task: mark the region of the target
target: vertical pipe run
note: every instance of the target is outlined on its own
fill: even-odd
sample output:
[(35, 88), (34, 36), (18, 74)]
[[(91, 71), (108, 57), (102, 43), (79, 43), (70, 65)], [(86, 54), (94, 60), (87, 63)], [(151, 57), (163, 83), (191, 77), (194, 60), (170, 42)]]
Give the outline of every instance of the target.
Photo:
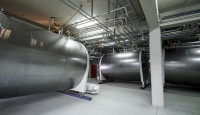
[(142, 82), (142, 88), (146, 87), (145, 86), (143, 74), (142, 61), (142, 51), (140, 51), (139, 56), (140, 70), (141, 84)]
[[(115, 19), (116, 21), (115, 16), (116, 18), (116, 13), (114, 13), (113, 16), (113, 24), (115, 24)], [(116, 1), (114, 1), (113, 6), (113, 10), (117, 9), (116, 8)]]
[(110, 11), (110, 0), (108, 0), (108, 11)]
[(91, 0), (91, 17), (93, 17), (93, 0)]
[(50, 24), (51, 20), (49, 20), (49, 31), (51, 31), (51, 25)]

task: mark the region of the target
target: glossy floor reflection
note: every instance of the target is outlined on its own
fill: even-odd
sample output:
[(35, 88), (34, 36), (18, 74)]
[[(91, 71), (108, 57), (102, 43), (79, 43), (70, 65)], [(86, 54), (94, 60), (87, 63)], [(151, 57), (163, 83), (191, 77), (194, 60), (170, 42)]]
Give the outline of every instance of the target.
[[(93, 101), (88, 101), (56, 93), (49, 93), (29, 96), (17, 98), (5, 99), (0, 99), (0, 115), (200, 115), (200, 93), (188, 91), (172, 89), (168, 89), (165, 93), (165, 101), (166, 105), (165, 108), (159, 108), (151, 106), (151, 96), (150, 87), (145, 90), (140, 90), (140, 84), (126, 83), (115, 82), (113, 83), (106, 83), (100, 85), (100, 94), (96, 95), (87, 95), (93, 97)], [(94, 80), (90, 80), (89, 82), (98, 83)]]

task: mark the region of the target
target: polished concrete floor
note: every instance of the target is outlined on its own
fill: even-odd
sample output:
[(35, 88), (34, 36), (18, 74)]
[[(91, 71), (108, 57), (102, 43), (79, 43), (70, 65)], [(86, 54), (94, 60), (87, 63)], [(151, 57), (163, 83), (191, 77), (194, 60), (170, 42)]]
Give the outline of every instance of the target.
[[(101, 89), (99, 95), (87, 95), (93, 97), (92, 101), (88, 101), (65, 95), (56, 93), (50, 93), (27, 96), (17, 98), (5, 99), (0, 99), (0, 115), (200, 115), (200, 93), (196, 91), (186, 90), (188, 91), (173, 89), (167, 89), (165, 93), (165, 108), (159, 108), (151, 106), (151, 96), (150, 87), (145, 90), (140, 90), (140, 85), (138, 84), (128, 83), (114, 82), (112, 83), (107, 83), (100, 85)], [(96, 83), (93, 79), (89, 81)]]

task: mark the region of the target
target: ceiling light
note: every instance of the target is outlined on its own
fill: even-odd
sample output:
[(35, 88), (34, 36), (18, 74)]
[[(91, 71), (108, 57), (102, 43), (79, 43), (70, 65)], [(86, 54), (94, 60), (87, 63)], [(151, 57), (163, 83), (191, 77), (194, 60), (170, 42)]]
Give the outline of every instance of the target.
[(91, 22), (87, 22), (82, 24), (77, 25), (76, 28), (81, 29), (79, 28), (83, 28), (94, 25), (98, 23), (97, 21), (89, 21)]
[(102, 44), (102, 46), (111, 46), (117, 44), (115, 42), (112, 42), (108, 43)]
[(99, 36), (94, 36), (82, 39), (81, 41), (90, 40), (94, 39), (101, 38), (104, 36), (102, 35), (97, 35)]
[(104, 32), (103, 31), (103, 29), (99, 29), (101, 30), (97, 30), (86, 33), (86, 35), (90, 35), (100, 33)]

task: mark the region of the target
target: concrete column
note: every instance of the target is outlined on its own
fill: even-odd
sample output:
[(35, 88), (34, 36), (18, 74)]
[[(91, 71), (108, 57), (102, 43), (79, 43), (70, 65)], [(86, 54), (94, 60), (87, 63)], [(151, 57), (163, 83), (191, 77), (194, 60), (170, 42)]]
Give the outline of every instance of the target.
[(163, 107), (164, 106), (164, 102), (163, 85), (163, 65), (162, 60), (163, 62), (162, 55), (162, 45), (161, 34), (160, 27), (155, 27), (157, 28), (150, 28), (149, 32), (150, 36), (150, 44), (149, 42), (150, 51), (151, 75), (151, 81), (152, 99), (152, 105), (155, 106)]
[(152, 105), (155, 106), (163, 107), (164, 105), (163, 85), (163, 70), (164, 72), (162, 61), (163, 63), (162, 56), (162, 45), (160, 27), (159, 20), (159, 16), (157, 0), (139, 0), (144, 13), (149, 27), (150, 44), (149, 42), (150, 52), (151, 70), (151, 82), (152, 88), (151, 86), (152, 92)]

